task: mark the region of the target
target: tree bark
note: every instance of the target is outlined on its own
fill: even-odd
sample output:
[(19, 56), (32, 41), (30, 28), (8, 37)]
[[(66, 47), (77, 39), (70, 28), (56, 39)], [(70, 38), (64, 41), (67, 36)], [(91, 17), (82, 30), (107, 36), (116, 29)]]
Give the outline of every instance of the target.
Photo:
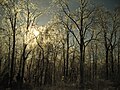
[(22, 68), (21, 79), (23, 85), (24, 77), (25, 68), (26, 60), (26, 55), (25, 57), (26, 53), (25, 51), (26, 51), (27, 44), (22, 45), (24, 46), (22, 56), (22, 60), (23, 60), (22, 64)]
[[(14, 67), (15, 55), (15, 48), (16, 44), (15, 46), (16, 42), (16, 28), (17, 16), (17, 12), (13, 12), (15, 13), (13, 17), (11, 15), (9, 18), (10, 21), (13, 34), (12, 40), (13, 39), (12, 52), (11, 60), (11, 64), (10, 67), (11, 65), (10, 74), (10, 85), (12, 89), (12, 83), (14, 75), (14, 70), (13, 72), (15, 65)], [(15, 7), (15, 6), (14, 5), (14, 7)]]
[(67, 46), (66, 59), (66, 79), (65, 77), (66, 81), (68, 81), (69, 71), (69, 30), (67, 30)]

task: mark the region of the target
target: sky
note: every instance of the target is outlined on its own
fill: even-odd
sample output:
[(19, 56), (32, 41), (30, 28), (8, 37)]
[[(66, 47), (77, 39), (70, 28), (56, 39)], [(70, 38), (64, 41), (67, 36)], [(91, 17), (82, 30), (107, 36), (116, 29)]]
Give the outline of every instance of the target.
[(120, 5), (120, 0), (94, 0), (95, 2), (95, 3), (99, 4), (103, 4), (107, 9), (111, 9), (111, 10), (115, 8), (116, 6)]
[[(104, 5), (107, 9), (112, 11), (116, 6), (120, 5), (120, 0), (93, 0), (93, 4), (94, 3), (97, 5)], [(33, 0), (34, 3), (38, 4), (39, 7), (48, 7), (50, 2), (53, 0)], [(45, 23), (49, 21), (47, 20), (51, 20), (50, 19), (49, 15), (44, 15), (38, 20), (43, 22), (37, 22), (41, 25), (47, 24)], [(77, 4), (77, 3), (74, 2), (78, 0), (70, 0), (71, 2), (71, 4), (72, 8), (76, 8)]]
[[(120, 5), (120, 0), (93, 0), (93, 3), (100, 5), (103, 5), (108, 9), (112, 11), (116, 6)], [(33, 3), (38, 4), (36, 5), (40, 8), (44, 8), (49, 7), (50, 3), (52, 0), (32, 0)], [(38, 21), (39, 26), (40, 25), (43, 25), (47, 23), (50, 19), (50, 15), (44, 15), (40, 17)], [(70, 0), (71, 2), (71, 6), (72, 8), (76, 8), (77, 5), (78, 4), (74, 2), (78, 0)], [(3, 0), (0, 0), (1, 1)], [(50, 11), (50, 10), (49, 9), (49, 11)]]
[[(120, 0), (92, 0), (97, 4), (104, 4), (105, 6), (106, 7), (110, 9), (113, 9), (115, 6), (120, 5)], [(48, 6), (49, 2), (53, 1), (51, 0), (33, 0), (35, 3), (40, 4), (41, 1), (42, 3), (43, 6)], [(73, 2), (78, 0), (71, 0), (69, 0)], [(73, 4), (74, 6), (74, 3)]]

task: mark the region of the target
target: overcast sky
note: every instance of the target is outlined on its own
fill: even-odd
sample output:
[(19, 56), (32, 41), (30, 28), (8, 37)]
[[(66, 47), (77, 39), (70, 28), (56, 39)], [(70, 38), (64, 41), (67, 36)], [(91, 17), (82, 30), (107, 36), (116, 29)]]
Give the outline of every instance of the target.
[[(116, 6), (120, 5), (120, 0), (93, 0), (93, 4), (94, 2), (97, 6), (97, 3), (99, 5), (103, 5), (108, 9), (112, 11)], [(53, 0), (33, 0), (34, 4), (35, 3), (40, 7), (48, 7), (50, 2)], [(50, 19), (49, 16), (43, 15), (45, 16), (41, 16), (43, 17), (39, 19), (39, 24), (42, 25), (46, 24), (46, 22)], [(76, 2), (75, 4), (75, 0), (70, 0), (71, 2), (71, 4), (72, 8), (76, 8), (77, 4)], [(77, 1), (78, 0), (76, 0), (76, 1)]]
[[(93, 3), (100, 5), (103, 5), (108, 9), (112, 11), (116, 6), (120, 5), (120, 0), (93, 0)], [(52, 0), (33, 0), (31, 1), (38, 5), (39, 8), (42, 8), (40, 7), (44, 8), (49, 7), (50, 3)], [(41, 25), (43, 25), (47, 23), (50, 19), (49, 15), (45, 15), (41, 17), (40, 16), (38, 23)], [(70, 0), (71, 2), (71, 6), (72, 8), (76, 8), (77, 4), (77, 3), (74, 2), (78, 0)], [(2, 0), (0, 0), (0, 1), (1, 1)]]
[(120, 5), (120, 0), (94, 0), (95, 2), (99, 4), (103, 4), (106, 8), (111, 9), (115, 8), (116, 6)]
[[(109, 8), (107, 9), (112, 9), (117, 6), (120, 5), (120, 0), (92, 0), (97, 4), (101, 4), (105, 5), (105, 7)], [(51, 0), (34, 0), (32, 1), (38, 4), (38, 5), (47, 6), (49, 5), (49, 2), (53, 1)], [(76, 5), (74, 2), (78, 0), (69, 0), (72, 1), (73, 5)]]

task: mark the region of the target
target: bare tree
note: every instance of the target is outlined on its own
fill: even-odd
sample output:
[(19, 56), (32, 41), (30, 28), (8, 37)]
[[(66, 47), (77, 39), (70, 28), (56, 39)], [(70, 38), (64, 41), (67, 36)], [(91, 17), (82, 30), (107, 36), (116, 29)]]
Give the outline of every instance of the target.
[(93, 35), (91, 32), (91, 38), (90, 36), (89, 40), (86, 40), (86, 36), (88, 32), (90, 33), (91, 31), (90, 30), (91, 27), (93, 22), (93, 15), (92, 17), (94, 10), (94, 8), (90, 9), (92, 10), (88, 9), (89, 8), (89, 4), (87, 0), (80, 0), (80, 5), (78, 9), (78, 12), (76, 13), (72, 13), (74, 14), (70, 13), (73, 11), (70, 11), (69, 5), (64, 1), (61, 1), (59, 2), (65, 15), (67, 16), (76, 27), (75, 29), (77, 29), (79, 34), (79, 38), (77, 38), (77, 36), (72, 30), (69, 26), (68, 24), (63, 21), (62, 21), (65, 26), (66, 26), (69, 31), (70, 32), (72, 33), (76, 40), (79, 46), (80, 54), (80, 84), (83, 89), (84, 85), (84, 70), (85, 54), (85, 48), (89, 43), (91, 40), (95, 40), (93, 39)]
[[(117, 44), (117, 34), (119, 27), (119, 22), (118, 24), (119, 20), (119, 19), (118, 15), (119, 16), (117, 12), (113, 13), (108, 12), (110, 11), (104, 10), (103, 11), (103, 8), (98, 10), (99, 11), (99, 15), (97, 16), (99, 16), (99, 20), (98, 21), (102, 30), (102, 31), (104, 38), (105, 55), (106, 69), (106, 79), (110, 78), (109, 77), (108, 74), (109, 76), (109, 62), (111, 63), (110, 67), (111, 65), (111, 72), (114, 73), (114, 60), (113, 51), (115, 48)], [(110, 53), (110, 57), (109, 59), (109, 55)], [(109, 60), (110, 58), (110, 62)]]

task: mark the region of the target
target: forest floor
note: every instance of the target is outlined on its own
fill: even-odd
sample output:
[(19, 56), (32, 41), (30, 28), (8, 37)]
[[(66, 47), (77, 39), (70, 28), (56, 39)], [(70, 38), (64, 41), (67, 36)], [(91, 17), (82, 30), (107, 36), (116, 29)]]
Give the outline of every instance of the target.
[[(63, 87), (55, 86), (51, 86), (49, 87), (43, 87), (39, 88), (39, 87), (32, 89), (35, 90), (81, 90), (83, 89), (76, 88), (78, 87), (74, 87), (68, 86), (70, 87)], [(113, 87), (108, 87), (104, 88), (102, 87), (98, 89), (96, 88), (97, 89), (92, 89), (88, 88), (90, 89), (87, 88), (83, 90), (86, 90), (120, 90), (120, 89), (117, 89)]]
[(55, 87), (50, 87), (38, 88), (32, 89), (35, 90), (80, 90), (73, 87), (72, 88), (70, 87), (57, 87), (53, 86)]
[[(60, 83), (62, 82), (58, 83), (55, 85), (47, 85), (43, 86), (45, 85), (39, 87), (33, 86), (33, 83), (32, 85), (28, 84), (24, 84), (22, 88), (20, 89), (18, 89), (16, 86), (18, 85), (14, 85), (13, 89), (12, 90), (82, 90), (84, 89), (80, 89), (79, 86), (79, 85), (71, 83), (66, 84), (64, 83)], [(86, 88), (83, 90), (120, 90), (120, 82), (112, 82), (108, 80), (104, 80), (100, 79), (101, 80), (97, 80), (94, 82), (86, 82), (84, 86)], [(5, 88), (7, 89), (3, 88), (0, 88), (0, 90), (10, 90), (10, 88)]]
[(79, 90), (79, 88), (72, 86), (45, 86), (43, 87), (37, 87), (32, 90)]
[[(120, 90), (120, 83), (116, 82), (118, 83), (114, 83), (107, 80), (100, 80), (98, 81), (93, 83), (91, 82), (87, 82), (85, 85), (85, 89), (84, 90)], [(83, 90), (81, 89), (78, 88), (80, 87), (74, 84), (57, 84), (59, 85), (51, 86), (47, 86), (37, 87), (32, 90)]]
[[(82, 90), (84, 89), (79, 89), (78, 87), (72, 86), (46, 86), (42, 87), (37, 87), (32, 90)], [(91, 86), (91, 88), (87, 88), (87, 86), (84, 90), (120, 90), (120, 88), (116, 88), (111, 86), (105, 87), (103, 86), (102, 88), (102, 86), (98, 88)]]

